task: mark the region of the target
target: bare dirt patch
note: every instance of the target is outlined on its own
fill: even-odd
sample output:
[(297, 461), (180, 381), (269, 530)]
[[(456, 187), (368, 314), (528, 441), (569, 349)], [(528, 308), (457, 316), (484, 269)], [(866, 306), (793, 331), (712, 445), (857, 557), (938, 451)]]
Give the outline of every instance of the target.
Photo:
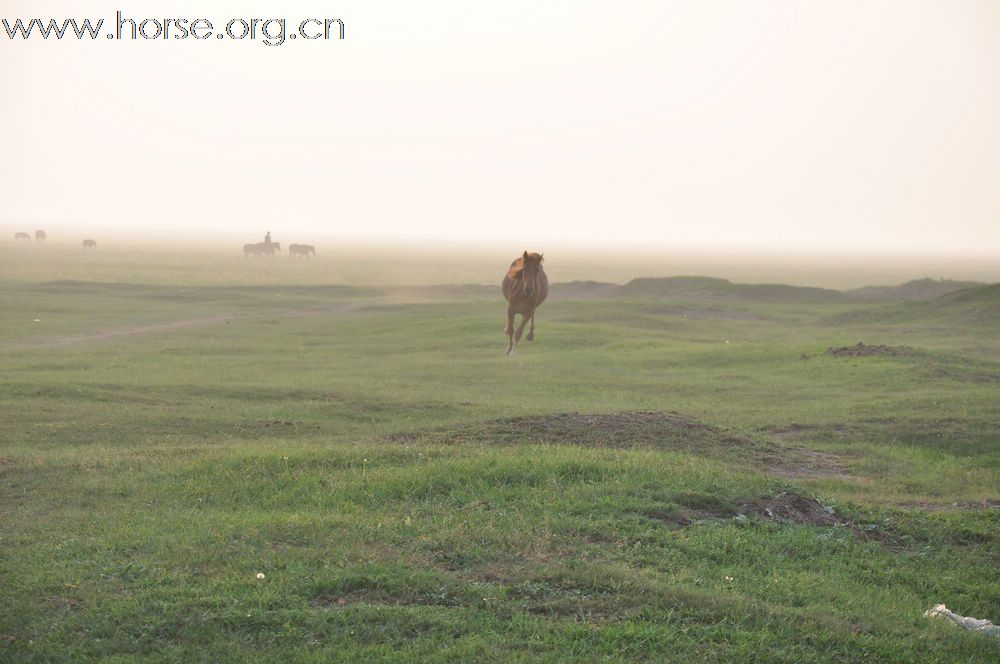
[(768, 520), (788, 524), (806, 524), (825, 527), (836, 526), (852, 526), (851, 522), (836, 515), (832, 508), (825, 507), (816, 499), (788, 492), (784, 492), (773, 498), (761, 499), (740, 504), (745, 516), (754, 516)]
[(896, 356), (912, 352), (913, 348), (906, 346), (868, 345), (862, 342), (858, 342), (855, 346), (833, 347), (828, 348), (827, 353), (837, 357), (855, 357), (878, 356)]
[(775, 496), (767, 496), (735, 502), (731, 502), (711, 494), (675, 494), (666, 497), (667, 502), (660, 507), (639, 511), (642, 515), (658, 521), (668, 528), (685, 528), (729, 522), (748, 523), (750, 519), (773, 523), (785, 526), (806, 525), (818, 528), (841, 528), (860, 540), (876, 542), (891, 550), (902, 550), (898, 532), (882, 524), (854, 522), (830, 506), (823, 505), (817, 498), (787, 490)]
[(645, 516), (658, 520), (668, 525), (684, 527), (724, 519), (744, 519), (751, 517), (784, 524), (804, 524), (822, 527), (841, 526), (854, 526), (849, 520), (837, 515), (833, 509), (824, 505), (814, 498), (792, 492), (783, 492), (773, 497), (766, 497), (734, 503), (729, 503), (710, 495), (690, 494), (680, 494), (671, 497), (677, 506), (644, 511)]
[(403, 432), (397, 432), (386, 435), (386, 440), (392, 443), (403, 444), (407, 444), (420, 440), (421, 434), (415, 432), (405, 431)]
[(902, 550), (898, 536), (874, 524), (858, 524), (838, 514), (832, 507), (825, 506), (815, 498), (789, 492), (783, 492), (772, 498), (764, 498), (740, 503), (740, 509), (745, 516), (754, 517), (786, 525), (808, 525), (825, 528), (837, 527), (846, 529), (859, 539), (869, 541), (875, 541), (890, 550)]

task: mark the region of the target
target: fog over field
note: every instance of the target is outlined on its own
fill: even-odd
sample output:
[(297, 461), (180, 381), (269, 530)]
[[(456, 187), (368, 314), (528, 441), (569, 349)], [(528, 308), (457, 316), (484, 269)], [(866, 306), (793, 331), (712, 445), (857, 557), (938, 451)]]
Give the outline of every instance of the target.
[[(1000, 261), (990, 256), (913, 255), (849, 253), (770, 253), (741, 251), (721, 252), (698, 248), (684, 251), (613, 247), (600, 249), (556, 243), (452, 246), (360, 242), (306, 235), (286, 237), (274, 231), (275, 241), (302, 241), (316, 244), (317, 256), (308, 260), (290, 260), (286, 251), (267, 261), (244, 259), (239, 240), (194, 242), (136, 238), (102, 239), (95, 254), (82, 254), (79, 241), (69, 242), (59, 236), (40, 247), (0, 241), (0, 279), (33, 280), (59, 274), (61, 278), (103, 281), (125, 278), (144, 283), (224, 284), (235, 279), (240, 283), (381, 285), (498, 284), (509, 262), (523, 250), (544, 252), (547, 271), (554, 282), (598, 281), (622, 284), (634, 278), (674, 276), (712, 276), (745, 283), (783, 283), (843, 290), (878, 285), (896, 285), (923, 278), (986, 282), (1000, 281)], [(247, 242), (259, 240), (248, 230), (243, 237)]]
[[(1000, 7), (994, 0), (861, 2), (753, 2), (641, 0), (630, 4), (516, 1), (483, 5), (450, 0), (399, 4), (348, 0), (336, 3), (215, 2), (171, 8), (170, 16), (205, 17), (221, 25), (231, 18), (276, 17), (290, 22), (334, 14), (346, 23), (346, 40), (289, 41), (278, 48), (251, 41), (5, 40), (0, 83), (12, 96), (0, 108), (5, 150), (16, 158), (0, 161), (3, 240), (23, 227), (96, 234), (154, 234), (159, 238), (236, 237), (246, 229), (307, 237), (329, 234), (358, 241), (479, 245), (517, 251), (525, 244), (615, 246), (804, 253), (1000, 254), (1000, 202), (995, 189), (1000, 166), (1000, 55)], [(4, 17), (85, 17), (115, 22), (106, 3), (13, 0), (4, 4)], [(130, 21), (162, 16), (164, 8), (136, 1), (120, 9)]]

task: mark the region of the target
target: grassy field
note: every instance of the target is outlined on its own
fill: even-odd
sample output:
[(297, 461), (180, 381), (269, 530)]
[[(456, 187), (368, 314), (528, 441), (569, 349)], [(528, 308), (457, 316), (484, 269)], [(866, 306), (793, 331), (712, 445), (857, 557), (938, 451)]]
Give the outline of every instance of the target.
[(476, 282), (479, 272), (384, 260), (251, 261), (194, 254), (4, 246), (0, 255), (0, 661), (790, 661), (998, 661), (1000, 641), (924, 619), (922, 613), (940, 601), (961, 614), (1000, 619), (1000, 285), (920, 280), (900, 287), (845, 291), (694, 278), (644, 279), (625, 284), (566, 282), (551, 255), (552, 294), (539, 312), (537, 338), (506, 358), (499, 286), (433, 286)]

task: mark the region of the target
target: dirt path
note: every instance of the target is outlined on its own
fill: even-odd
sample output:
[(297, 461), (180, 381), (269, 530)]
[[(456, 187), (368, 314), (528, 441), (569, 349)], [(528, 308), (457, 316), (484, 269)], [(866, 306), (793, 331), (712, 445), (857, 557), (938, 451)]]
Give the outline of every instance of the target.
[(170, 321), (156, 324), (111, 328), (92, 333), (54, 336), (37, 340), (0, 343), (0, 351), (17, 350), (68, 346), (91, 342), (95, 342), (124, 337), (140, 336), (231, 321), (251, 322), (281, 318), (291, 318), (322, 315), (341, 315), (358, 307), (354, 304), (341, 304), (328, 307), (287, 310), (279, 310), (265, 314), (254, 315), (224, 314)]

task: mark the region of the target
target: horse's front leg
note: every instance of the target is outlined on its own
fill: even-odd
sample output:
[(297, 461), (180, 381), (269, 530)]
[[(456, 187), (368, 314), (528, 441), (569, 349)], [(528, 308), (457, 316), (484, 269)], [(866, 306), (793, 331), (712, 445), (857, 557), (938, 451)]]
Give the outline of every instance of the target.
[(535, 325), (535, 315), (533, 310), (530, 319), (530, 327), (526, 339), (528, 342), (533, 341), (534, 337)]

